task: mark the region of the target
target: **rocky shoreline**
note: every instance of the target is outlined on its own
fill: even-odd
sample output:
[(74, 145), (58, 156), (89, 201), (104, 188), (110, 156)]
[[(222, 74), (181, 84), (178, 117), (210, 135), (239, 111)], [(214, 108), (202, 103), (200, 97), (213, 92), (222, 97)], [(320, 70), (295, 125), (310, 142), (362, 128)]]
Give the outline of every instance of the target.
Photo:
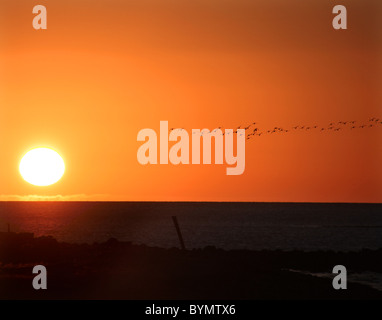
[[(340, 264), (346, 266), (348, 273), (370, 271), (382, 273), (382, 249), (343, 253), (330, 251), (305, 252), (301, 251), (267, 251), (233, 250), (227, 251), (213, 247), (206, 247), (202, 249), (182, 250), (175, 248), (167, 249), (134, 244), (111, 239), (104, 243), (84, 244), (75, 244), (61, 243), (50, 237), (35, 238), (29, 234), (16, 234), (0, 235), (0, 299), (154, 299), (181, 299), (231, 299), (235, 300), (274, 299), (382, 299), (382, 292), (361, 284), (349, 283), (347, 290), (333, 290), (331, 278), (321, 278), (289, 271), (289, 269), (331, 273), (333, 266)], [(38, 264), (45, 265), (48, 273), (48, 290), (34, 290), (31, 284), (34, 276), (32, 272), (33, 266)]]

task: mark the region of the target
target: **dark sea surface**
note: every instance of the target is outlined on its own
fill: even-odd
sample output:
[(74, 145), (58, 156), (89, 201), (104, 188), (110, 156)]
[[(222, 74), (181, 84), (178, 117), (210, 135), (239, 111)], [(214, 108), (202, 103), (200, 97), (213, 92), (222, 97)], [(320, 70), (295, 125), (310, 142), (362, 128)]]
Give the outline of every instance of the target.
[(33, 232), (35, 236), (50, 235), (61, 241), (73, 243), (84, 243), (103, 242), (113, 237), (121, 241), (131, 241), (135, 243), (168, 248), (169, 247), (180, 246), (171, 216), (177, 216), (187, 249), (211, 246), (227, 249), (273, 249), (290, 250), (297, 249), (309, 251), (320, 250), (356, 251), (365, 248), (373, 249), (382, 248), (382, 204), (329, 204), (307, 203), (217, 203), (163, 202), (0, 202), (0, 231), (6, 231), (9, 222), (12, 231), (23, 232)]

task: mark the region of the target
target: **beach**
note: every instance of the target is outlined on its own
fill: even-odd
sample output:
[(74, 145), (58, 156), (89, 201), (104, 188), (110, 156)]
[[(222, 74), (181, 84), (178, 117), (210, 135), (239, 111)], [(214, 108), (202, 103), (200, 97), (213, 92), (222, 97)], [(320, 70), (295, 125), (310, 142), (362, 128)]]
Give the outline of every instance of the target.
[[(285, 252), (279, 251), (224, 250), (213, 247), (206, 247), (202, 249), (182, 250), (175, 248), (166, 249), (110, 239), (104, 243), (92, 244), (75, 244), (61, 243), (51, 237), (30, 238), (30, 235), (20, 237), (15, 234), (9, 235), (7, 246), (2, 242), (0, 258), (0, 299), (84, 299), (183, 300), (187, 299), (202, 300), (212, 300), (293, 299), (382, 299), (382, 292), (365, 285), (349, 282), (347, 290), (334, 290), (331, 278), (321, 278), (292, 271), (301, 270), (309, 272), (331, 272), (334, 265), (341, 264), (347, 266), (348, 274), (370, 270), (382, 273), (382, 250), (370, 250), (343, 253), (327, 251), (308, 252), (296, 251)], [(48, 290), (34, 290), (32, 286), (32, 270), (34, 265), (43, 265), (47, 268), (48, 280)]]

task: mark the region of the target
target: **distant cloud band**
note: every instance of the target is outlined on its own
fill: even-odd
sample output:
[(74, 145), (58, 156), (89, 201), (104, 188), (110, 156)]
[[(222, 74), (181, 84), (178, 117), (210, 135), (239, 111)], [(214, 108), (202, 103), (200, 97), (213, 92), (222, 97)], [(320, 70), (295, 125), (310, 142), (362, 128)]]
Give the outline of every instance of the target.
[(110, 196), (106, 194), (96, 194), (92, 195), (80, 194), (75, 194), (73, 195), (55, 195), (51, 196), (43, 195), (0, 195), (0, 201), (101, 201)]

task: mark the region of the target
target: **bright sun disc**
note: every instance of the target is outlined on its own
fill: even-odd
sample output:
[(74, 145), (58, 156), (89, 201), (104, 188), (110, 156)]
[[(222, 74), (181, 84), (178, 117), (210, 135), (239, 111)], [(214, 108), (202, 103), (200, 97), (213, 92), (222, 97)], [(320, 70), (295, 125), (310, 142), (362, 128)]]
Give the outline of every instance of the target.
[(55, 151), (51, 149), (47, 148), (37, 148), (33, 149), (25, 154), (20, 163), (19, 168), (20, 173), (24, 180), (31, 184), (38, 186), (47, 186), (56, 183), (63, 175), (65, 171), (65, 165), (63, 160), (59, 154)]

